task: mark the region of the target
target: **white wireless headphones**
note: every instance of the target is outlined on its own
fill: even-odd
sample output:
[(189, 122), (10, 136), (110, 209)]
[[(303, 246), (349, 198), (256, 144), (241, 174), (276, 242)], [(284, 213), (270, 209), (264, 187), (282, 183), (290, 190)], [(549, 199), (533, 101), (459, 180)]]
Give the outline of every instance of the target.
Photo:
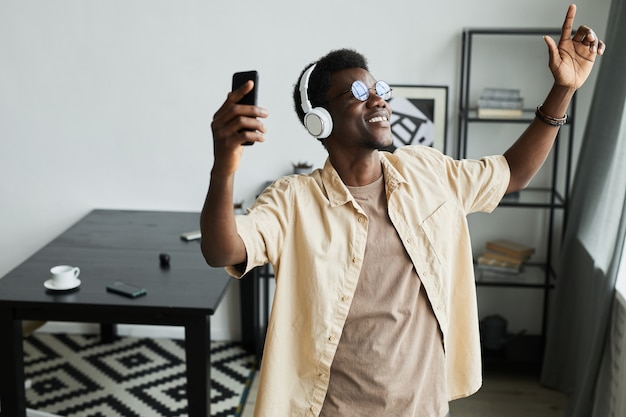
[(301, 107), (305, 114), (304, 119), (304, 125), (310, 134), (319, 139), (323, 139), (329, 136), (332, 131), (333, 124), (331, 115), (325, 108), (321, 107), (312, 108), (311, 102), (309, 101), (307, 92), (310, 76), (317, 64), (314, 64), (304, 72), (301, 78), (299, 87), (301, 99)]

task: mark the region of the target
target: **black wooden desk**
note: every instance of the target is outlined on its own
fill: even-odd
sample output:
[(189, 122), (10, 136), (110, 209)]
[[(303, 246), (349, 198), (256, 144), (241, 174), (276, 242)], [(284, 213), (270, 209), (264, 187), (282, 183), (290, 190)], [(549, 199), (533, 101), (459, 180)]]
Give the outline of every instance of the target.
[[(199, 213), (101, 210), (94, 210), (0, 280), (0, 372), (1, 417), (25, 417), (25, 399), (22, 334), (21, 330), (22, 320), (42, 320), (80, 322), (172, 325), (185, 327), (188, 411), (190, 417), (210, 417), (210, 316), (214, 313), (231, 280), (222, 268), (210, 268), (204, 261), (197, 241), (185, 242), (180, 239), (180, 233), (197, 229), (199, 225)], [(43, 287), (51, 267), (59, 264), (67, 264), (80, 267), (81, 287), (68, 292), (51, 292)], [(131, 299), (106, 292), (105, 285), (118, 280), (125, 281), (147, 288), (147, 295), (136, 299)], [(169, 253), (171, 260), (170, 268), (161, 268), (159, 260), (159, 253)]]

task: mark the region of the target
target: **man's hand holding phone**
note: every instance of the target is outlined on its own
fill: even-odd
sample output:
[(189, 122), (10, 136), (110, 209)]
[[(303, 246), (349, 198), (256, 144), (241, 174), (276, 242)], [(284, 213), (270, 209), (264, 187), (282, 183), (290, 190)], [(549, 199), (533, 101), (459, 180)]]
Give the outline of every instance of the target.
[(253, 72), (246, 72), (247, 76), (233, 75), (233, 88), (222, 105), (214, 115), (211, 125), (213, 135), (214, 155), (214, 162), (213, 173), (221, 176), (233, 174), (238, 169), (244, 148), (242, 145), (246, 143), (263, 142), (266, 129), (261, 119), (268, 117), (268, 111), (254, 104), (256, 95), (254, 91), (258, 89), (258, 76)]

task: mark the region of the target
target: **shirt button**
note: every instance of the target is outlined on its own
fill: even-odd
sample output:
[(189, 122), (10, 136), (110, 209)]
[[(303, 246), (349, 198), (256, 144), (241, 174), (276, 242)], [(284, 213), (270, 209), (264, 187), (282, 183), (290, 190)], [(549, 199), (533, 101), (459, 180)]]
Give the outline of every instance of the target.
[(345, 302), (349, 301), (350, 297), (346, 295), (344, 295), (341, 297), (341, 301)]
[(336, 336), (335, 335), (331, 335), (328, 337), (328, 341), (331, 342), (335, 342), (336, 338)]
[(365, 219), (363, 218), (365, 217), (360, 216), (358, 219), (359, 224), (360, 223), (363, 223)]
[(317, 414), (317, 409), (315, 407), (311, 406), (310, 409), (310, 410), (312, 413)]

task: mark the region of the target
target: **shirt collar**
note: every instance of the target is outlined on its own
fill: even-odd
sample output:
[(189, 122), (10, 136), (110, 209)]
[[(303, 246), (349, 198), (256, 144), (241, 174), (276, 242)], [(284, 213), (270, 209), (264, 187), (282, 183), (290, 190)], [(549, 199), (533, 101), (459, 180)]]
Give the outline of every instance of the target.
[[(331, 207), (341, 206), (354, 199), (350, 192), (341, 179), (339, 175), (331, 163), (329, 158), (327, 158), (322, 171), (322, 182), (327, 194)], [(390, 154), (383, 152), (379, 152), (382, 166), (387, 196), (391, 195), (402, 183), (406, 183), (406, 180), (398, 171), (388, 159)]]
[(385, 179), (387, 194), (389, 196), (404, 183), (407, 183), (407, 180), (403, 177), (390, 160), (391, 154), (387, 152), (379, 152), (381, 158), (381, 162), (383, 170), (383, 175)]

